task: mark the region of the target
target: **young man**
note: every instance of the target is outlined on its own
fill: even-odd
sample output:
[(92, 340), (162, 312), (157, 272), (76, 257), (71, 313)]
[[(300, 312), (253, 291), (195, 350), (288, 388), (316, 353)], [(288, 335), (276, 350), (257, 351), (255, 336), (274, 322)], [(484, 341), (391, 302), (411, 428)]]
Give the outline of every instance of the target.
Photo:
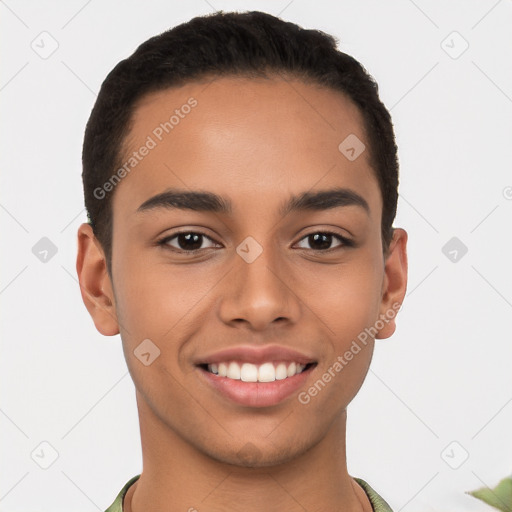
[(83, 300), (99, 332), (107, 336), (121, 335), (126, 362), (136, 387), (144, 470), (125, 485), (107, 512), (206, 511), (390, 511), (389, 505), (363, 480), (347, 474), (345, 442), (347, 407), (360, 388), (370, 366), (375, 338), (391, 337), (395, 327), (394, 319), (406, 292), (406, 231), (392, 228), (397, 202), (398, 168), (392, 122), (378, 95), (376, 84), (356, 60), (337, 50), (334, 38), (318, 31), (306, 30), (264, 13), (222, 13), (196, 18), (147, 41), (112, 70), (103, 84), (86, 129), (83, 152), (85, 201), (90, 221), (79, 227), (77, 267)]

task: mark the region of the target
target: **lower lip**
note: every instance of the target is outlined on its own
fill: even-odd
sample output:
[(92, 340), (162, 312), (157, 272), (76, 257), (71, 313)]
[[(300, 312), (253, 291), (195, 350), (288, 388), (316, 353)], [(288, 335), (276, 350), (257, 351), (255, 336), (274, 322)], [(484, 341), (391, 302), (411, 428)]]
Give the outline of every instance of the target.
[(215, 389), (234, 402), (241, 405), (252, 407), (266, 407), (273, 406), (278, 404), (300, 389), (306, 381), (316, 365), (313, 365), (299, 374), (284, 379), (266, 383), (254, 382), (246, 382), (239, 380), (230, 379), (226, 377), (220, 377), (200, 367), (197, 368), (204, 377)]

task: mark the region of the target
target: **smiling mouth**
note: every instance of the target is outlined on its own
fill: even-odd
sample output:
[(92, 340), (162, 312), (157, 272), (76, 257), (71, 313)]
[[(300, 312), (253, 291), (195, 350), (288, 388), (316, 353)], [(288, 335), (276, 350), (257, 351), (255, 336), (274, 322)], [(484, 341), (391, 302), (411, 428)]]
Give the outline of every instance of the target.
[(260, 364), (245, 363), (237, 361), (227, 361), (213, 364), (206, 363), (197, 365), (201, 369), (220, 378), (224, 377), (228, 379), (251, 383), (268, 383), (281, 380), (286, 380), (309, 370), (318, 364), (314, 362), (302, 364), (296, 362), (284, 361), (267, 362)]

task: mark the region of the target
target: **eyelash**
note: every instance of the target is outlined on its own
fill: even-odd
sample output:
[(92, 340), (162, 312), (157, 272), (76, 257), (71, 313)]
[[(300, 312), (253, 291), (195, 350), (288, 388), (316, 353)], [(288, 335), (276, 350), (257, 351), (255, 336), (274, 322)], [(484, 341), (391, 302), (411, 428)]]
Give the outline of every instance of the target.
[[(157, 245), (177, 253), (190, 255), (192, 256), (205, 249), (186, 250), (174, 248), (167, 243), (182, 234), (190, 234), (199, 235), (214, 243), (218, 243), (207, 235), (199, 231), (181, 231), (165, 237), (157, 241)], [(342, 246), (332, 247), (328, 249), (305, 249), (320, 253), (328, 253), (344, 247), (355, 247), (355, 243), (351, 240), (335, 232), (327, 230), (323, 230), (309, 233), (300, 239), (299, 242), (310, 236), (317, 234), (323, 234), (332, 236), (340, 241)]]

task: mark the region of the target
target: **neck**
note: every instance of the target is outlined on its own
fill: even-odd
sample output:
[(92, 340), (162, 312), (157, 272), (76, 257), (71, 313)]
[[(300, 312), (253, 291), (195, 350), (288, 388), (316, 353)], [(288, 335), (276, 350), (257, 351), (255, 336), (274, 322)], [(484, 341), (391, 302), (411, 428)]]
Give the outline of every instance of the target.
[(219, 512), (242, 510), (246, 512), (258, 512), (262, 510), (315, 511), (325, 510), (351, 512), (372, 512), (372, 507), (364, 491), (347, 473), (345, 440), (346, 426), (346, 410), (337, 418), (321, 441), (294, 458), (275, 465), (256, 468), (232, 465), (212, 458), (179, 436), (160, 420), (137, 393), (143, 457), (143, 470), (139, 479), (129, 488), (123, 503), (123, 512), (154, 512), (164, 510), (181, 510)]

